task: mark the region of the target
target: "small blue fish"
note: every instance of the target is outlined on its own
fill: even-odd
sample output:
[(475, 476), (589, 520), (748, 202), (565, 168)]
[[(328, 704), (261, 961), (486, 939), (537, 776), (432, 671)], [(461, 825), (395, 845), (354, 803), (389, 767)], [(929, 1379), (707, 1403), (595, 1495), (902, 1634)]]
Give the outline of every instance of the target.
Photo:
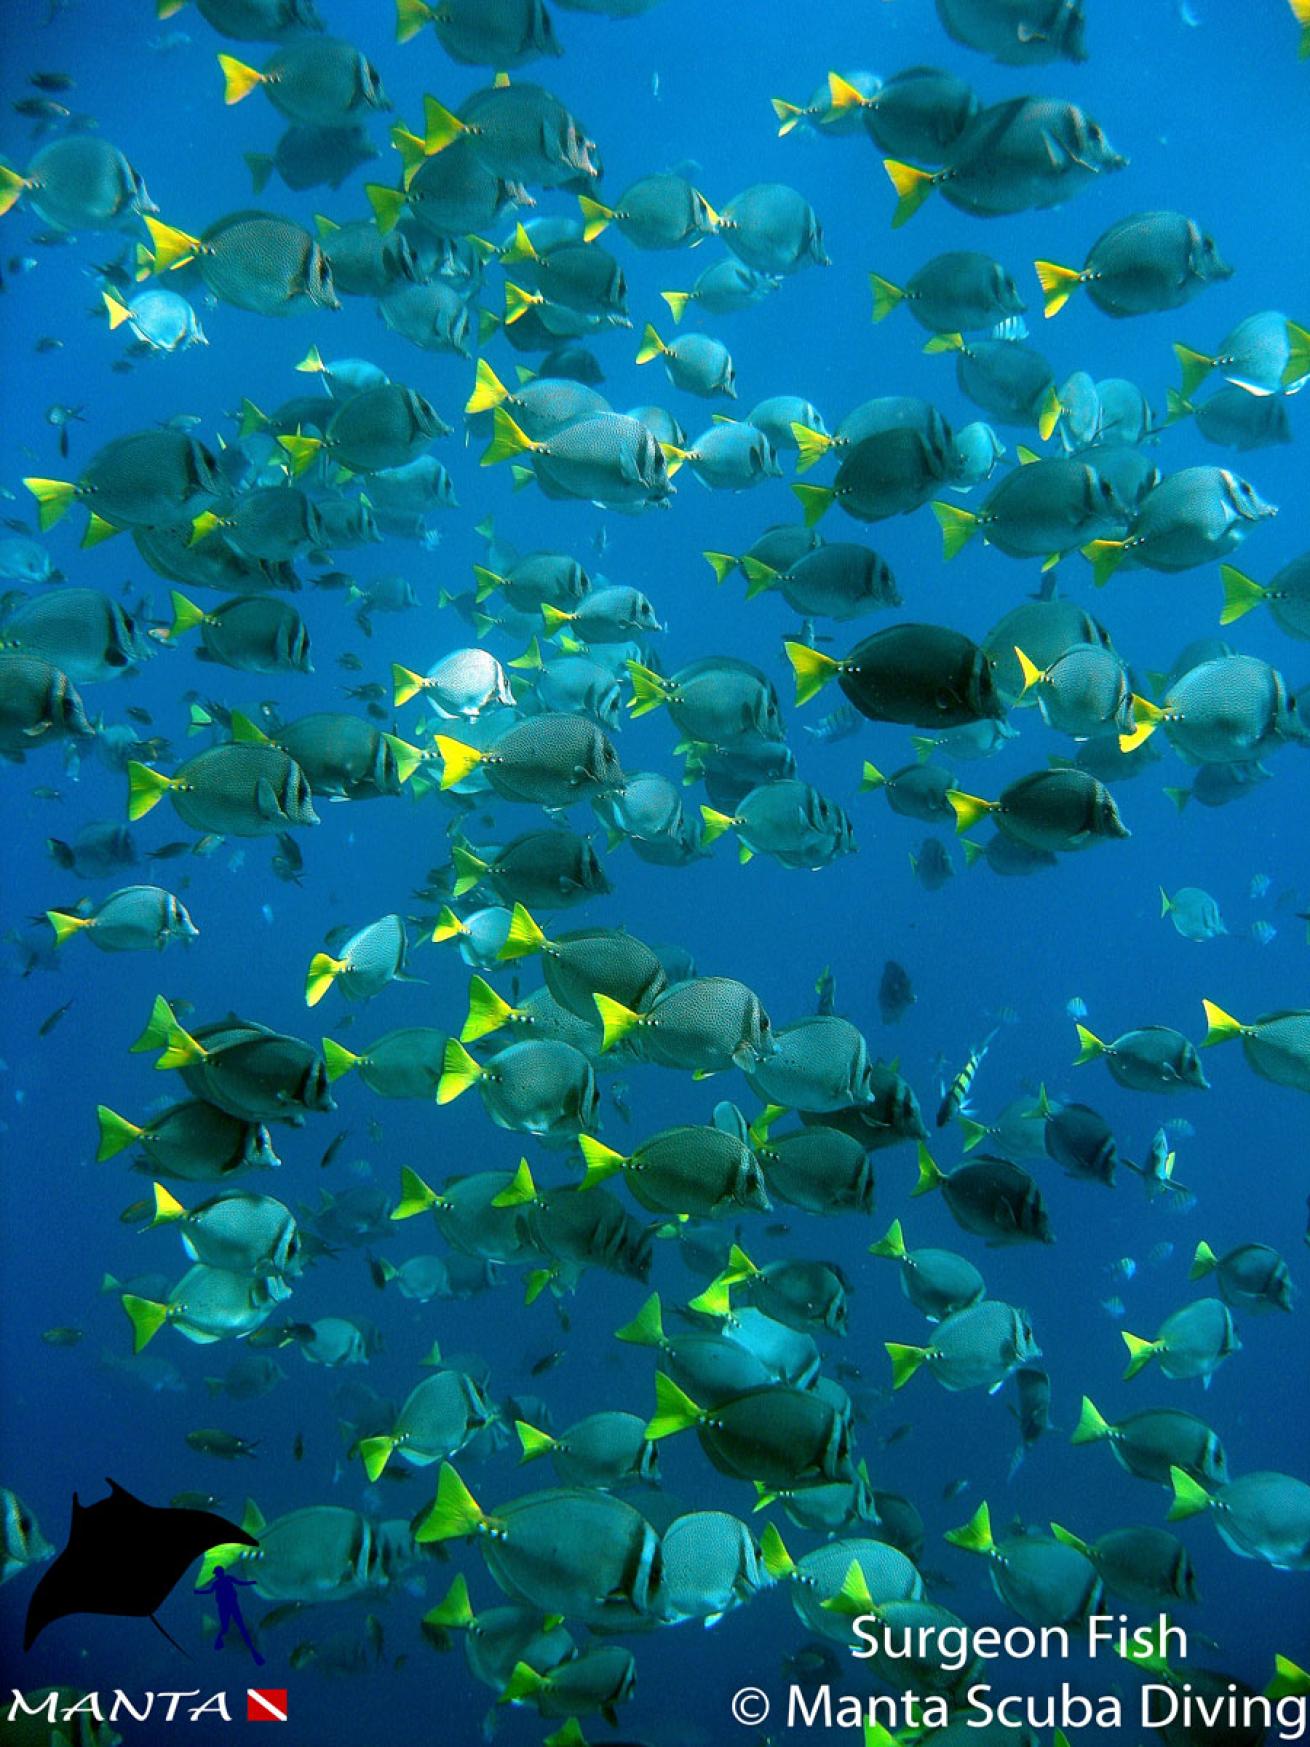
[(1101, 1308), (1113, 1319), (1122, 1319), (1126, 1312), (1126, 1307), (1121, 1297), (1115, 1296), (1101, 1301)]
[(805, 732), (821, 743), (828, 744), (849, 738), (859, 731), (862, 719), (857, 711), (850, 705), (843, 705), (814, 724), (805, 726)]
[(1161, 1266), (1168, 1262), (1174, 1254), (1175, 1246), (1171, 1241), (1161, 1241), (1148, 1250), (1146, 1261), (1153, 1266)]
[(1271, 877), (1266, 874), (1254, 874), (1251, 879), (1249, 887), (1249, 894), (1251, 898), (1258, 899), (1266, 895), (1270, 888), (1272, 883)]
[(1107, 1272), (1112, 1275), (1128, 1279), (1133, 1278), (1137, 1271), (1137, 1263), (1132, 1257), (1123, 1257), (1107, 1265)]
[(1080, 1019), (1086, 1017), (1088, 1013), (1087, 1003), (1080, 997), (1074, 996), (1066, 1004), (1065, 1010), (1068, 1016), (1074, 1019)]
[(1250, 934), (1259, 946), (1268, 946), (1277, 935), (1277, 930), (1271, 923), (1262, 919), (1253, 923), (1250, 928)]

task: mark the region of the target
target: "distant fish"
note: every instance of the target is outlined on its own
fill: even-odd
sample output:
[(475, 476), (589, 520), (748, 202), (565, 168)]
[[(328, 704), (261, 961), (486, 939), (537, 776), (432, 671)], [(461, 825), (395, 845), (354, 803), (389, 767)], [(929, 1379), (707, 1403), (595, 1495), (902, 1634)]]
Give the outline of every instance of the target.
[(884, 967), (878, 991), (878, 1000), (880, 1016), (884, 1024), (896, 1023), (916, 998), (908, 972), (896, 961), (888, 960)]
[(1267, 921), (1262, 919), (1251, 924), (1250, 933), (1259, 946), (1268, 946), (1277, 935), (1277, 929)]
[(1088, 1013), (1087, 1003), (1080, 996), (1073, 996), (1066, 1004), (1065, 1010), (1068, 1016), (1074, 1019), (1080, 1019), (1086, 1017)]
[(72, 998), (51, 1013), (43, 1020), (38, 1028), (38, 1036), (47, 1037), (55, 1028), (73, 1005)]
[(1113, 1319), (1122, 1319), (1126, 1313), (1126, 1307), (1122, 1298), (1117, 1295), (1101, 1301), (1101, 1308)]
[(1146, 1260), (1151, 1266), (1161, 1266), (1168, 1262), (1174, 1254), (1175, 1246), (1171, 1241), (1161, 1241), (1152, 1247), (1147, 1253)]
[(982, 1043), (970, 1052), (969, 1057), (944, 1092), (936, 1116), (936, 1127), (945, 1127), (954, 1115), (969, 1112), (968, 1095), (978, 1069), (996, 1035), (995, 1028)]
[(1112, 1275), (1128, 1279), (1133, 1278), (1137, 1271), (1137, 1262), (1132, 1258), (1126, 1256), (1108, 1264), (1106, 1271)]
[(805, 724), (805, 732), (821, 743), (827, 744), (847, 739), (859, 731), (862, 719), (855, 709), (847, 703), (812, 725)]
[(1014, 1373), (1018, 1394), (1018, 1404), (1010, 1409), (1019, 1423), (1020, 1441), (1013, 1454), (1008, 1472), (1008, 1480), (1013, 1480), (1027, 1453), (1051, 1426), (1050, 1411), (1050, 1381), (1048, 1373), (1039, 1367), (1026, 1366)]
[(1270, 889), (1272, 884), (1271, 876), (1259, 873), (1252, 876), (1249, 886), (1249, 894), (1252, 899), (1258, 899), (1264, 897)]

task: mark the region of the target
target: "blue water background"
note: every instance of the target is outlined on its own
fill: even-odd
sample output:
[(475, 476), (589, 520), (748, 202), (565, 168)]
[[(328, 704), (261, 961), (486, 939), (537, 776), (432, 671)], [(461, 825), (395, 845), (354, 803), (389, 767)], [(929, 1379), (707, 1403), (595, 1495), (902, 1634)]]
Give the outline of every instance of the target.
[[(403, 569), (423, 605), (360, 639), (341, 596), (305, 592), (318, 671), (271, 681), (198, 665), (187, 648), (162, 652), (137, 680), (88, 691), (110, 721), (138, 703), (184, 748), (182, 691), (195, 686), (239, 708), (275, 696), (287, 717), (343, 706), (340, 685), (426, 664), (464, 639), (462, 621), (436, 611), (437, 590), (467, 588), (484, 514), (517, 546), (557, 548), (649, 593), (666, 625), (665, 666), (718, 652), (757, 661), (779, 684), (803, 775), (853, 810), (860, 853), (816, 875), (736, 862), (730, 845), (682, 872), (651, 868), (621, 850), (606, 862), (616, 889), (577, 918), (688, 947), (699, 965), (756, 987), (777, 1024), (813, 1010), (815, 975), (831, 962), (844, 1011), (934, 1106), (939, 1056), (952, 1066), (1012, 1007), (975, 1088), (984, 1115), (1038, 1082), (1096, 1104), (1138, 1158), (1160, 1120), (1183, 1114), (1196, 1125), (1177, 1166), (1200, 1200), (1189, 1218), (1170, 1218), (1124, 1179), (1113, 1193), (1042, 1171), (1057, 1245), (982, 1253), (936, 1197), (912, 1203), (913, 1149), (878, 1154), (879, 1207), (872, 1221), (788, 1214), (789, 1239), (746, 1233), (753, 1254), (831, 1257), (854, 1281), (851, 1334), (830, 1350), (885, 1385), (884, 1339), (919, 1340), (924, 1325), (866, 1246), (899, 1214), (913, 1243), (959, 1247), (984, 1266), (991, 1294), (1029, 1309), (1053, 1380), (1053, 1430), (1007, 1486), (1015, 1430), (1003, 1396), (947, 1395), (922, 1376), (858, 1431), (876, 1485), (909, 1494), (923, 1511), (939, 1598), (972, 1620), (1006, 1620), (981, 1565), (939, 1539), (986, 1497), (997, 1520), (1061, 1521), (1084, 1535), (1163, 1519), (1167, 1496), (1129, 1478), (1106, 1450), (1068, 1447), (1083, 1392), (1112, 1418), (1151, 1403), (1187, 1406), (1222, 1432), (1233, 1468), (1310, 1472), (1310, 1365), (1302, 1318), (1239, 1318), (1244, 1345), (1207, 1392), (1151, 1374), (1125, 1386), (1120, 1332), (1099, 1301), (1120, 1291), (1138, 1333), (1186, 1300), (1193, 1242), (1271, 1241), (1306, 1285), (1307, 1101), (1252, 1076), (1234, 1047), (1205, 1056), (1214, 1091), (1168, 1102), (1120, 1091), (1101, 1065), (1075, 1070), (1067, 999), (1080, 994), (1103, 1036), (1155, 1021), (1201, 1037), (1203, 995), (1243, 1017), (1308, 1001), (1304, 927), (1269, 904), (1289, 884), (1309, 898), (1306, 754), (1276, 754), (1272, 779), (1230, 810), (1175, 809), (1160, 785), (1190, 780), (1175, 754), (1118, 792), (1132, 835), (1031, 880), (999, 880), (981, 868), (928, 895), (907, 863), (924, 830), (855, 791), (862, 756), (890, 770), (911, 756), (905, 730), (866, 724), (855, 741), (819, 746), (793, 711), (781, 639), (796, 623), (778, 598), (743, 604), (740, 578), (716, 591), (701, 549), (737, 551), (795, 507), (783, 482), (740, 496), (706, 493), (684, 473), (671, 512), (633, 520), (521, 493), (454, 435), (437, 447), (461, 499), (433, 553), (395, 542), (341, 555), (359, 579)], [(543, 80), (583, 118), (602, 148), (608, 195), (643, 173), (689, 159), (716, 206), (755, 180), (791, 181), (819, 210), (833, 267), (797, 275), (762, 307), (713, 324), (733, 349), (743, 409), (776, 392), (808, 395), (830, 423), (874, 393), (924, 394), (959, 424), (976, 414), (906, 313), (871, 326), (866, 271), (899, 281), (940, 249), (976, 246), (1004, 259), (1029, 297), (1032, 335), (1055, 369), (1132, 377), (1162, 407), (1176, 339), (1207, 349), (1254, 309), (1310, 313), (1304, 150), (1310, 89), (1284, 4), (1198, 0), (1195, 29), (1166, 0), (1092, 0), (1087, 65), (1007, 70), (948, 42), (926, 2), (724, 5), (670, 1), (632, 22), (556, 14), (567, 55), (514, 75)], [(211, 1402), (202, 1385), (240, 1350), (157, 1341), (187, 1382), (185, 1395), (130, 1391), (99, 1355), (128, 1350), (128, 1324), (99, 1277), (184, 1267), (171, 1234), (138, 1235), (117, 1214), (150, 1186), (120, 1160), (94, 1164), (96, 1102), (138, 1117), (162, 1089), (148, 1059), (126, 1054), (158, 991), (315, 1037), (346, 1010), (336, 993), (307, 1016), (303, 969), (329, 929), (399, 909), (447, 851), (442, 811), (377, 803), (323, 808), (300, 890), (272, 879), (262, 841), (156, 868), (179, 877), (203, 936), (190, 953), (104, 957), (75, 942), (54, 968), (3, 983), (3, 1481), (17, 1489), (58, 1544), (72, 1490), (93, 1499), (107, 1474), (158, 1503), (183, 1487), (217, 1491), (234, 1515), (248, 1491), (270, 1517), (310, 1502), (358, 1503), (363, 1475), (344, 1466), (331, 1397), (345, 1374), (403, 1399), (432, 1340), (491, 1359), (494, 1391), (544, 1394), (559, 1426), (598, 1407), (650, 1407), (652, 1356), (611, 1340), (647, 1289), (596, 1271), (585, 1276), (564, 1335), (549, 1296), (523, 1309), (517, 1276), (469, 1303), (420, 1306), (374, 1290), (359, 1251), (307, 1273), (293, 1300), (296, 1315), (359, 1314), (377, 1322), (387, 1343), (367, 1373), (326, 1373), (287, 1356), (288, 1383), (257, 1403)], [(46, 406), (85, 404), (72, 453), (184, 411), (215, 433), (243, 394), (268, 407), (306, 387), (291, 368), (313, 341), (328, 358), (361, 354), (426, 393), (453, 425), (471, 384), (468, 364), (415, 351), (385, 329), (366, 300), (277, 322), (224, 307), (202, 311), (210, 347), (111, 375), (123, 341), (87, 316), (97, 298), (86, 268), (114, 251), (114, 239), (89, 235), (50, 250), (5, 293), (0, 477), (27, 513), (20, 475), (62, 472)], [(364, 217), (363, 180), (394, 177), (382, 119), (371, 126), (384, 155), (341, 189), (251, 197), (242, 152), (272, 149), (282, 122), (261, 97), (225, 110), (214, 50), (265, 51), (221, 42), (192, 11), (159, 26), (148, 5), (71, 5), (46, 26), (46, 0), (9, 0), (3, 20), (6, 107), (37, 65), (75, 73), (74, 98), (139, 167), (164, 219), (195, 232), (237, 207)], [(934, 199), (904, 231), (890, 232), (891, 190), (867, 139), (776, 138), (768, 98), (804, 99), (830, 66), (891, 71), (925, 61), (957, 70), (987, 99), (1033, 90), (1082, 102), (1133, 163), (1058, 210), (980, 223)], [(321, 1611), (303, 1637), (383, 1619), (387, 1663), (355, 1679), (289, 1674), (298, 1740), (474, 1740), (492, 1695), (420, 1641), (417, 1616), (464, 1569), (479, 1607), (501, 1600), (472, 1548), (429, 1569), (427, 1604), (403, 1592)], [(445, 1110), (379, 1100), (347, 1078), (337, 1115), (277, 1135), (283, 1172), (257, 1183), (296, 1204), (354, 1183), (353, 1159), (390, 1191), (407, 1163), (429, 1179), (531, 1159), (545, 1181), (564, 1180), (560, 1162), (490, 1125), (473, 1095)], [(690, 1625), (634, 1639), (640, 1679), (621, 1734), (660, 1743), (736, 1740), (725, 1702), (739, 1684), (782, 1690), (778, 1659), (806, 1635), (779, 1589), (704, 1633)], [(1145, 207), (1179, 207), (1211, 230), (1237, 272), (1184, 311), (1115, 324), (1079, 297), (1044, 325), (1029, 264), (1037, 254), (1075, 263), (1111, 221)], [(197, 1656), (186, 1666), (141, 1622), (69, 1620), (20, 1653), (28, 1575), (2, 1591), (4, 1685), (244, 1686), (248, 1663), (214, 1657), (200, 1639), (199, 1606), (178, 1593), (162, 1616)], [(71, 783), (54, 751), (3, 771), (6, 927), (90, 890), (47, 859), (45, 839), (124, 812), (126, 781), (89, 758)], [(1183, 1526), (1205, 1602), (1187, 1616), (1222, 1647), (1204, 1659), (1262, 1686), (1276, 1649), (1306, 1659), (1307, 1579), (1235, 1559), (1202, 1520)], [(948, 569), (925, 511), (866, 531), (897, 574), (908, 614), (980, 635), (1036, 584), (1036, 570), (976, 545)], [(1188, 640), (1218, 633), (1218, 573), (1121, 573), (1101, 594), (1079, 560), (1061, 566), (1061, 588), (1099, 615), (1138, 669), (1164, 668)], [(1160, 464), (1234, 463), (1283, 513), (1252, 536), (1240, 562), (1262, 581), (1305, 548), (1304, 409), (1291, 407), (1297, 445), (1234, 459), (1185, 426), (1163, 437)], [(429, 90), (453, 106), (483, 79), (446, 59), (429, 33), (398, 48), (387, 5), (324, 0), (329, 26), (368, 50), (410, 126)], [(469, 973), (450, 948), (416, 953), (421, 985), (391, 987), (356, 1020), (355, 1042), (412, 1023), (458, 1028)], [(738, 1076), (710, 1082), (634, 1069), (631, 1129), (607, 1113), (605, 1136), (615, 1146), (748, 1093)], [(167, 601), (125, 538), (81, 554), (79, 512), (48, 539), (69, 578), (114, 592), (128, 580)], [(635, 332), (598, 342), (613, 405), (659, 400), (697, 431), (712, 411), (633, 363)], [(643, 255), (610, 234), (630, 281), (633, 315), (670, 333), (660, 289), (687, 287), (712, 253)], [(748, 1489), (719, 1478), (689, 1436), (663, 1446), (666, 1493), (749, 1515)], [(1233, 933), (1198, 947), (1159, 920), (1159, 885), (1213, 891)], [(986, 795), (1065, 746), (1028, 711), (1012, 747), (961, 775)], [(1232, 630), (1233, 644), (1310, 683), (1310, 656), (1257, 612)], [(623, 730), (624, 765), (674, 771), (672, 725), (658, 713)], [(551, 1479), (506, 1454), (465, 1476), (487, 1506)], [(184, 1432), (208, 1423), (259, 1439), (258, 1459), (229, 1469), (187, 1449)], [(894, 1030), (878, 1022), (876, 984), (889, 955), (908, 966), (919, 1000)], [(696, 1289), (676, 1255), (661, 1249), (652, 1279), (669, 1303)], [(1116, 1283), (1106, 1265), (1168, 1240), (1173, 1261)], [(393, 1261), (442, 1246), (422, 1220), (380, 1245)], [(185, 833), (164, 805), (133, 830), (142, 851)], [(387, 1515), (419, 1508), (436, 1475), (383, 1489)], [(500, 1740), (528, 1743), (547, 1732), (530, 1711), (500, 1715)], [(1135, 1680), (1104, 1665), (1070, 1676), (1091, 1693)], [(26, 254), (30, 216), (0, 222), (0, 249)], [(71, 1322), (87, 1332), (71, 1351), (41, 1344), (42, 1329)], [(26, 124), (6, 110), (2, 143), (23, 163)], [(526, 1366), (560, 1345), (568, 1358), (538, 1384)], [(365, 674), (343, 676), (334, 657), (346, 645), (365, 655)], [(341, 1125), (352, 1137), (329, 1172), (317, 1160)], [(166, 58), (146, 46), (169, 28), (192, 39)], [(1244, 930), (1266, 913), (1279, 932), (1264, 950)], [(914, 1434), (883, 1452), (877, 1438), (909, 1418)], [(45, 1040), (38, 1023), (70, 998), (73, 1007)], [(1263, 906), (1247, 896), (1254, 872), (1274, 881)], [(500, 340), (487, 353), (503, 375), (515, 361)], [(504, 837), (534, 820), (503, 806)], [(834, 513), (829, 538), (862, 536)]]

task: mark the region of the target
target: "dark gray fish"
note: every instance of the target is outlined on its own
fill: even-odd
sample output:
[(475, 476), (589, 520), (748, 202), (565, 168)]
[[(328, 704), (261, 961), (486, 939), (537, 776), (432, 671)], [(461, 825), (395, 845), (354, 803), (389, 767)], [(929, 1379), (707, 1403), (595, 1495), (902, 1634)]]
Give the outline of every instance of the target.
[(1014, 1373), (1019, 1402), (1011, 1408), (1019, 1424), (1020, 1440), (1010, 1464), (1008, 1479), (1013, 1479), (1029, 1450), (1051, 1426), (1050, 1411), (1050, 1379), (1046, 1371), (1037, 1367), (1025, 1367)]
[(69, 1010), (73, 1004), (73, 999), (71, 999), (50, 1013), (41, 1023), (38, 1029), (38, 1036), (45, 1037), (51, 1033)]
[(896, 1023), (916, 999), (909, 973), (896, 961), (889, 959), (885, 964), (878, 991), (878, 1002), (881, 1019), (884, 1024)]

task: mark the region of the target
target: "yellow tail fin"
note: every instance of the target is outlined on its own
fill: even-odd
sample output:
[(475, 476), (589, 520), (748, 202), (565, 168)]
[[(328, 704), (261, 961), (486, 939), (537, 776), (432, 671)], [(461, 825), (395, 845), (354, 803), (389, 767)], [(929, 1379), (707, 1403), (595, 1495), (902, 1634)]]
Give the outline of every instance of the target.
[(132, 1294), (123, 1294), (121, 1302), (133, 1329), (133, 1354), (138, 1356), (168, 1319), (168, 1308), (165, 1304), (138, 1297)]
[(1269, 591), (1233, 566), (1225, 564), (1219, 567), (1224, 597), (1224, 604), (1219, 621), (1221, 625), (1227, 625), (1239, 619), (1269, 598)]
[(497, 956), (500, 961), (507, 962), (542, 951), (550, 944), (542, 930), (525, 906), (516, 902), (513, 909), (508, 934)]
[(221, 53), (216, 57), (225, 80), (225, 105), (232, 106), (239, 103), (264, 81), (264, 75), (258, 70), (229, 55)]
[(1140, 1373), (1155, 1355), (1163, 1350), (1163, 1343), (1142, 1339), (1123, 1329), (1121, 1334), (1130, 1356), (1124, 1375), (1124, 1380), (1130, 1380)]
[(312, 1007), (320, 1003), (336, 978), (349, 968), (345, 961), (334, 958), (322, 951), (313, 955), (306, 978), (305, 999), (307, 1006)]
[(492, 410), (508, 398), (510, 392), (499, 379), (489, 364), (480, 359), (476, 365), (475, 388), (465, 407), (465, 413), (471, 415)]
[(373, 210), (379, 232), (384, 236), (392, 232), (407, 204), (405, 190), (377, 184), (366, 184), (364, 192)]
[(778, 98), (774, 98), (769, 101), (779, 122), (778, 137), (784, 137), (792, 131), (808, 113), (806, 108)]
[(114, 293), (108, 290), (102, 290), (102, 299), (107, 312), (111, 331), (116, 330), (123, 322), (131, 319), (131, 312), (127, 305)]
[(799, 707), (818, 694), (841, 670), (841, 663), (833, 658), (799, 642), (786, 641), (784, 648), (796, 678), (796, 703)]
[(873, 300), (872, 320), (876, 323), (883, 321), (896, 309), (906, 296), (904, 289), (875, 273), (870, 272), (869, 279)]
[(981, 519), (976, 513), (959, 506), (933, 500), (931, 507), (942, 531), (944, 559), (948, 561), (956, 557), (980, 530), (982, 525)]
[(98, 1162), (102, 1162), (118, 1154), (139, 1139), (146, 1131), (104, 1106), (97, 1106), (97, 1117), (99, 1128), (99, 1141), (96, 1157)]
[(483, 978), (475, 975), (470, 981), (468, 1014), (460, 1033), (460, 1041), (466, 1043), (494, 1033), (516, 1014), (517, 1010), (502, 998)]
[(544, 447), (528, 438), (502, 406), (496, 406), (493, 415), (493, 438), (481, 458), (481, 466), (488, 466), (512, 459), (518, 455), (537, 452)]
[(0, 217), (10, 211), (30, 184), (28, 180), (8, 166), (0, 166)]
[(893, 1389), (899, 1389), (905, 1385), (928, 1358), (930, 1352), (925, 1348), (895, 1343), (883, 1343), (892, 1363)]
[(716, 841), (724, 834), (734, 828), (738, 822), (735, 818), (702, 804), (700, 808), (703, 821), (702, 844), (707, 847)]
[(289, 458), (292, 477), (297, 478), (304, 474), (312, 465), (325, 446), (323, 439), (297, 433), (293, 435), (278, 435), (277, 442)]
[(1102, 539), (1093, 541), (1081, 549), (1083, 556), (1092, 563), (1094, 584), (1098, 587), (1104, 586), (1123, 561), (1127, 548), (1127, 542), (1123, 540)]
[(633, 686), (633, 696), (628, 706), (634, 719), (666, 704), (669, 695), (666, 683), (660, 676), (639, 663), (630, 660), (625, 663)]
[(597, 992), (593, 998), (603, 1025), (602, 1053), (606, 1053), (640, 1026), (642, 1022), (640, 1015), (618, 1002)]
[(204, 624), (207, 616), (204, 610), (177, 591), (171, 591), (170, 596), (173, 612), (173, 620), (166, 634), (171, 641)]
[(936, 183), (936, 177), (933, 173), (891, 158), (883, 160), (884, 168), (898, 196), (892, 220), (892, 228), (900, 228), (911, 219), (931, 194)]
[(647, 323), (644, 328), (642, 341), (636, 356), (636, 361), (639, 365), (647, 363), (664, 354), (667, 349), (652, 324)]
[(352, 1052), (332, 1039), (324, 1037), (321, 1045), (327, 1076), (330, 1083), (335, 1081), (358, 1067), (364, 1058)]
[(188, 233), (162, 223), (146, 214), (144, 221), (150, 233), (154, 246), (153, 271), (157, 274), (179, 268), (196, 257), (202, 246), (199, 240)]
[(444, 1105), (455, 1100), (483, 1077), (484, 1069), (457, 1040), (451, 1039), (446, 1044), (443, 1060), (443, 1072), (438, 1085), (436, 1100), (439, 1105)]
[(420, 32), (427, 22), (437, 17), (437, 11), (424, 0), (396, 0), (396, 42), (401, 43), (409, 41)]
[(429, 95), (424, 100), (425, 131), (424, 136), (425, 148), (427, 155), (434, 155), (448, 148), (455, 140), (468, 131), (463, 121)]
[(625, 1156), (588, 1135), (582, 1134), (577, 1138), (586, 1168), (586, 1174), (583, 1181), (579, 1186), (580, 1191), (593, 1188), (618, 1172), (629, 1162)]
[(1079, 1022), (1076, 1026), (1080, 1049), (1072, 1065), (1082, 1065), (1107, 1053), (1107, 1045)]
[(424, 687), (425, 682), (421, 676), (406, 668), (397, 664), (392, 664), (393, 694), (393, 706), (397, 708), (412, 700)]
[(173, 786), (173, 780), (136, 761), (130, 761), (128, 765), (129, 787), (128, 818), (134, 822), (145, 816)]
[(93, 919), (65, 912), (50, 910), (45, 913), (54, 932), (55, 946), (62, 946), (76, 933), (91, 926)]
[(1133, 751), (1150, 737), (1159, 725), (1167, 719), (1167, 712), (1136, 694), (1130, 694), (1135, 726), (1131, 732), (1119, 735), (1118, 740), (1120, 751), (1125, 754)]
[(955, 813), (957, 821), (957, 833), (963, 833), (971, 828), (989, 813), (995, 810), (997, 803), (950, 788), (946, 793), (946, 798)]
[(798, 422), (793, 422), (790, 427), (798, 449), (797, 472), (806, 472), (821, 459), (833, 445), (833, 438), (825, 433), (818, 432)]
[(441, 786), (443, 790), (453, 787), (468, 777), (483, 760), (485, 755), (480, 751), (448, 736), (436, 735), (436, 746), (442, 761), (442, 773)]
[(507, 280), (505, 287), (505, 325), (512, 325), (523, 317), (533, 307), (544, 303), (545, 299), (541, 293), (529, 291)]
[(1018, 646), (1013, 646), (1015, 655), (1019, 663), (1023, 680), (1023, 684), (1020, 696), (1024, 696), (1036, 685), (1041, 682), (1044, 676), (1042, 671), (1037, 666)]
[(77, 486), (69, 482), (31, 476), (23, 478), (22, 483), (37, 500), (39, 526), (42, 532), (48, 531), (60, 520), (79, 494)]
[(1184, 345), (1175, 343), (1172, 348), (1180, 367), (1182, 378), (1180, 391), (1184, 400), (1190, 400), (1195, 391), (1215, 366), (1215, 360)]
[(821, 519), (836, 499), (836, 493), (833, 488), (807, 485), (800, 483), (793, 483), (790, 489), (803, 507), (805, 527), (813, 527)]
[(827, 77), (830, 105), (836, 111), (864, 107), (867, 102), (865, 95), (849, 81), (836, 72), (830, 71)]
[(1247, 1028), (1227, 1012), (1208, 1000), (1203, 1000), (1203, 1006), (1207, 1023), (1207, 1031), (1202, 1047), (1210, 1047), (1244, 1035)]
[(1044, 260), (1036, 260), (1034, 266), (1044, 298), (1044, 319), (1051, 319), (1062, 309), (1072, 294), (1084, 281), (1083, 272)]
[(585, 195), (578, 195), (578, 201), (584, 222), (583, 240), (589, 243), (601, 234), (617, 216), (613, 210)]

